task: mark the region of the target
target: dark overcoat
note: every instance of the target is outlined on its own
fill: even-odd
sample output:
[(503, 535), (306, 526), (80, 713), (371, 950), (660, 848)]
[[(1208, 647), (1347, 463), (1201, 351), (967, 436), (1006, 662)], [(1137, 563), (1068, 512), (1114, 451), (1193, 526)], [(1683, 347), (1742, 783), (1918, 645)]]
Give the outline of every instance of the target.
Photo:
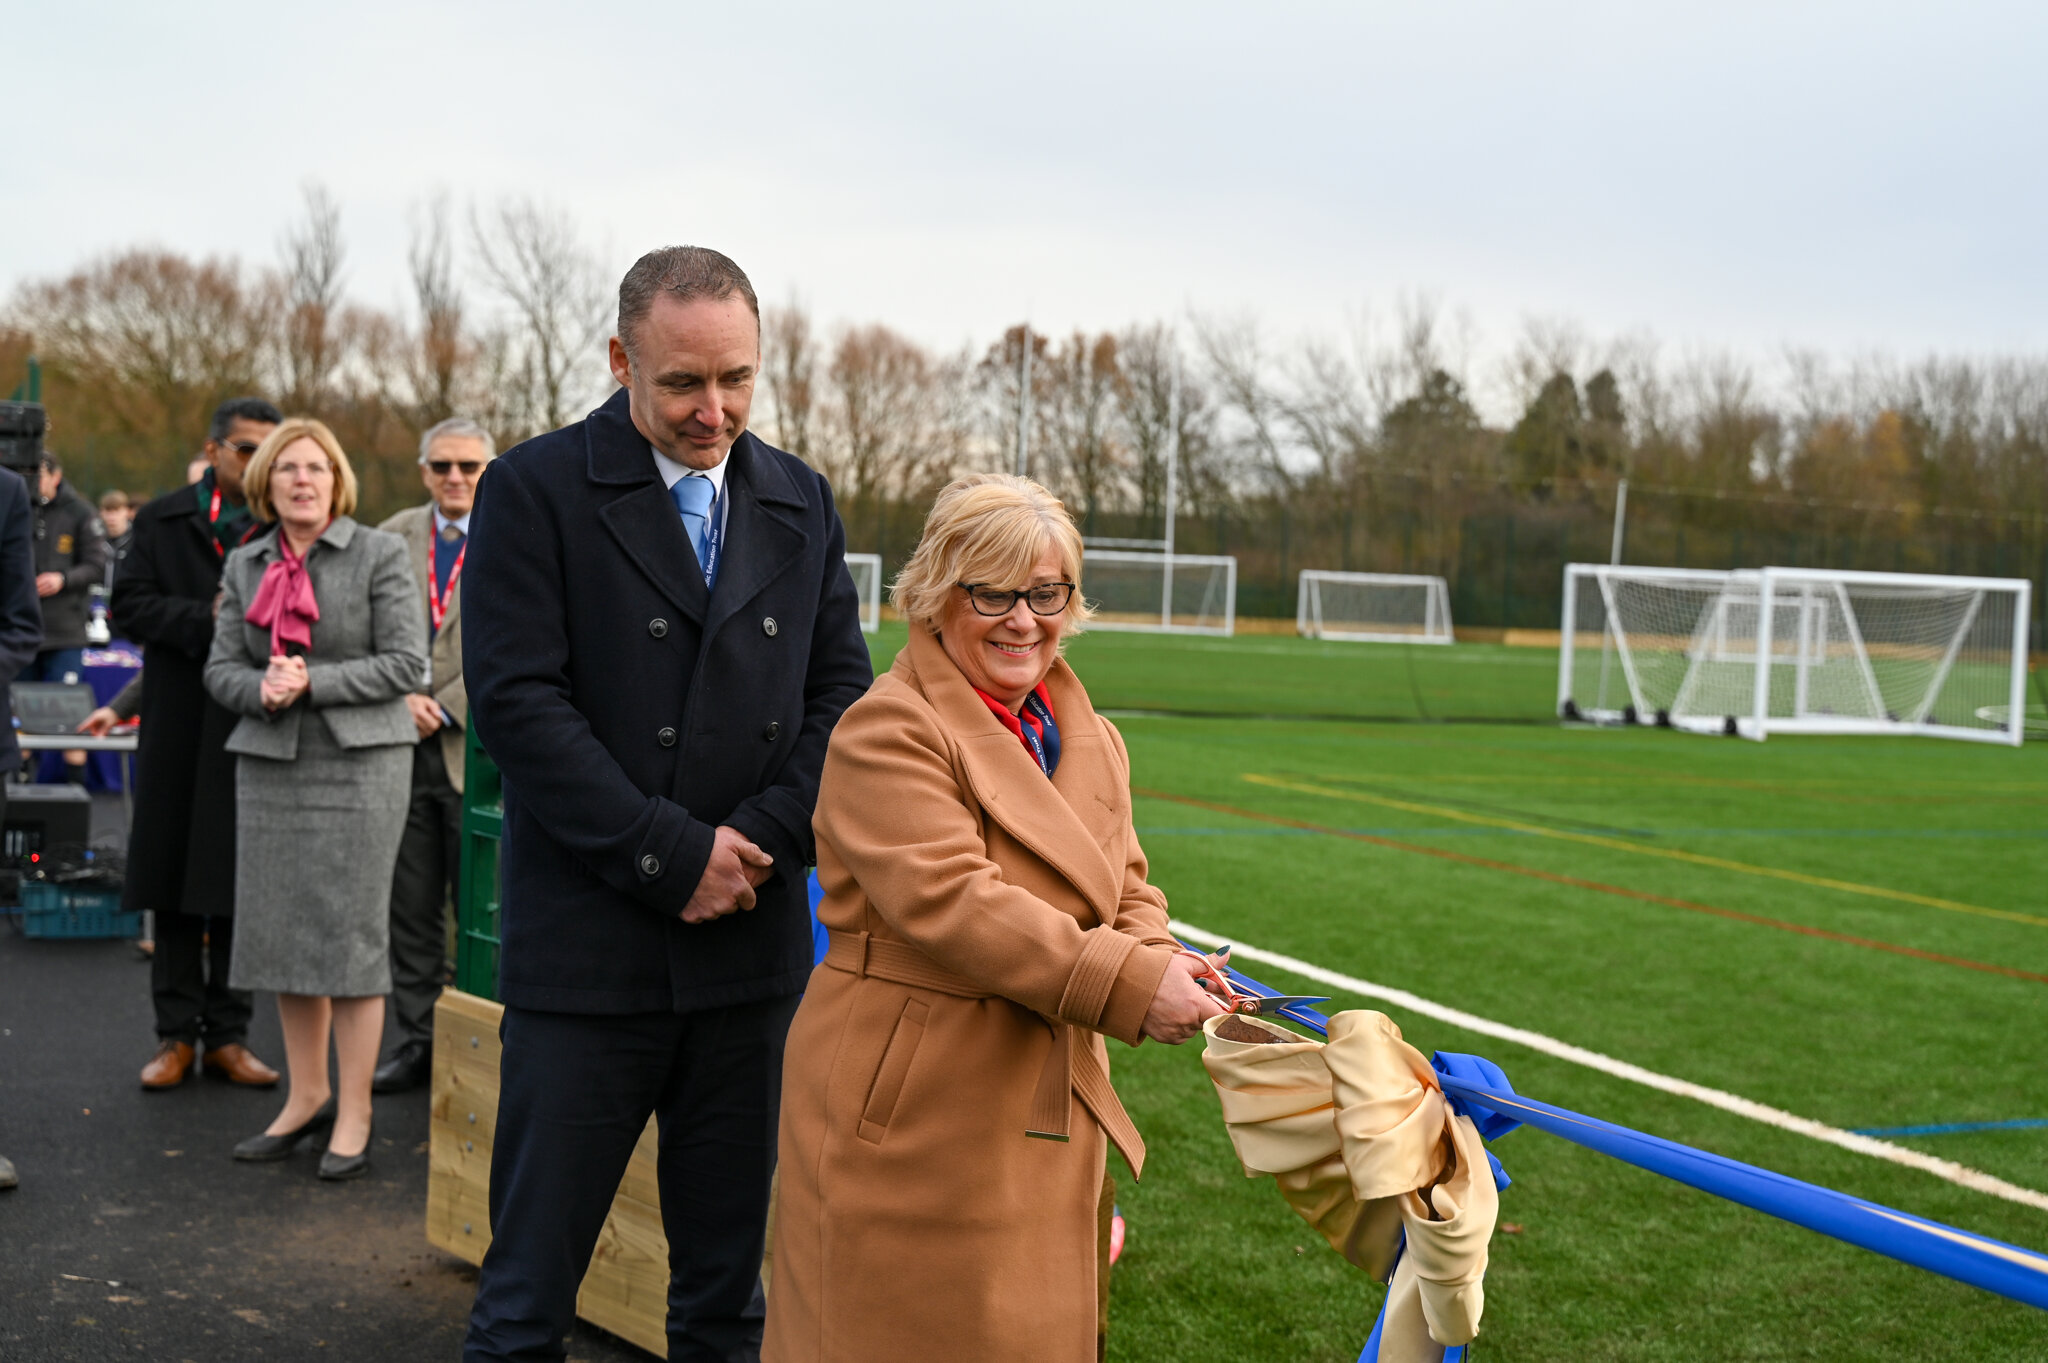
[(103, 582), (110, 553), (98, 512), (66, 481), (60, 481), (55, 497), (38, 505), (35, 514), (35, 553), (37, 573), (56, 572), (66, 580), (63, 588), (51, 597), (41, 598), (43, 652), (86, 646), (90, 587)]
[[(0, 469), (0, 679), (9, 684), (34, 659), (42, 640), (41, 615), (33, 581), (35, 574), (32, 505), (25, 481), (11, 470)], [(0, 771), (19, 768), (22, 754), (11, 722), (0, 726)]]
[[(525, 442), (491, 464), (479, 485), (465, 563), (463, 663), (475, 731), (504, 774), (500, 999), (513, 1007), (583, 1013), (689, 1011), (797, 994), (813, 967), (805, 870), (815, 859), (811, 820), (829, 735), (840, 714), (873, 681), (840, 523), (826, 480), (797, 459), (743, 433), (728, 455), (724, 551), (710, 591), (623, 390), (580, 422)], [(698, 884), (719, 824), (731, 825), (776, 858), (755, 908), (699, 925), (679, 918)]]
[(235, 758), (224, 747), (238, 719), (208, 695), (202, 677), (214, 633), (214, 604), (223, 563), (192, 486), (153, 499), (136, 513), (130, 550), (117, 573), (110, 605), (114, 634), (143, 645), (145, 656), (135, 794), (124, 908), (218, 916), (233, 914), (236, 810)]

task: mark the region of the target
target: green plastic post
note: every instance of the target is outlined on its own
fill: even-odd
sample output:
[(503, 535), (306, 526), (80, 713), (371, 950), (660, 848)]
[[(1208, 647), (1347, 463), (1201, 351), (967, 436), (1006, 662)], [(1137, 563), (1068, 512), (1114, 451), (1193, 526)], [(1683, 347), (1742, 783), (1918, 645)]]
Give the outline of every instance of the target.
[(467, 730), (455, 987), (474, 996), (495, 1001), (498, 992), (500, 875), (499, 856), (503, 820), (501, 775), (482, 745), (473, 723)]

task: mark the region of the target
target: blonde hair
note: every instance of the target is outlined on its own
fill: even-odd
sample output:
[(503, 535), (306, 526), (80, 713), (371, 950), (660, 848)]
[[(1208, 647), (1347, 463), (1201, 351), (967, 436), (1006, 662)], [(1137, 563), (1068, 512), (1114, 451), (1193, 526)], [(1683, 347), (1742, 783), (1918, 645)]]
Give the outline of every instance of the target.
[(917, 548), (891, 585), (891, 603), (902, 616), (939, 634), (953, 593), (961, 582), (984, 583), (1000, 587), (1023, 587), (1042, 553), (1050, 546), (1059, 554), (1062, 576), (1076, 586), (1064, 614), (1066, 623), (1062, 638), (1079, 633), (1093, 612), (1081, 595), (1083, 556), (1082, 539), (1064, 505), (1039, 484), (1015, 475), (984, 473), (958, 479), (940, 492), (929, 513)]
[(354, 471), (337, 438), (326, 424), (315, 418), (299, 416), (287, 418), (267, 435), (251, 459), (243, 478), (248, 507), (257, 520), (267, 523), (275, 519), (275, 511), (270, 502), (270, 472), (276, 458), (283, 448), (301, 439), (311, 439), (325, 452), (335, 473), (335, 487), (329, 511), (331, 517), (352, 515), (358, 504), (359, 485)]

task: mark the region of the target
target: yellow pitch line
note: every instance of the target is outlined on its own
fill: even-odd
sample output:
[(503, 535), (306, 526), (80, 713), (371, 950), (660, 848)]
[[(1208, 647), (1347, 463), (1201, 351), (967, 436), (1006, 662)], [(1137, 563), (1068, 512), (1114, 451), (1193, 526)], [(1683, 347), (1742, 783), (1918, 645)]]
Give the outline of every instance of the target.
[(1877, 898), (2048, 928), (2048, 918), (1964, 903), (1926, 895), (1743, 862), (1671, 848), (1651, 847), (1616, 838), (1553, 829), (1502, 818), (1478, 815), (1459, 810), (1252, 773), (1243, 773), (1241, 778), (1250, 783), (1323, 797), (1347, 800), (1414, 813), (1571, 842)]

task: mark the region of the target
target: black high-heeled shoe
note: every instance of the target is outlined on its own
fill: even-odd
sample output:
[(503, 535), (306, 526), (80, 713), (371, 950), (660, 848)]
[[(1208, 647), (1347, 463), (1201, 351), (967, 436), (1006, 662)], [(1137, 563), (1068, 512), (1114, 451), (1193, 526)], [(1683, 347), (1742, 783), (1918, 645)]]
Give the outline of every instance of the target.
[(362, 1177), (370, 1171), (370, 1153), (374, 1140), (374, 1121), (372, 1121), (362, 1150), (354, 1156), (338, 1156), (330, 1150), (323, 1152), (318, 1165), (318, 1177), (324, 1181), (346, 1181)]
[(234, 1147), (233, 1156), (236, 1160), (250, 1162), (271, 1162), (286, 1159), (305, 1138), (332, 1127), (336, 1117), (336, 1102), (331, 1098), (296, 1130), (275, 1135), (264, 1133), (244, 1140)]

